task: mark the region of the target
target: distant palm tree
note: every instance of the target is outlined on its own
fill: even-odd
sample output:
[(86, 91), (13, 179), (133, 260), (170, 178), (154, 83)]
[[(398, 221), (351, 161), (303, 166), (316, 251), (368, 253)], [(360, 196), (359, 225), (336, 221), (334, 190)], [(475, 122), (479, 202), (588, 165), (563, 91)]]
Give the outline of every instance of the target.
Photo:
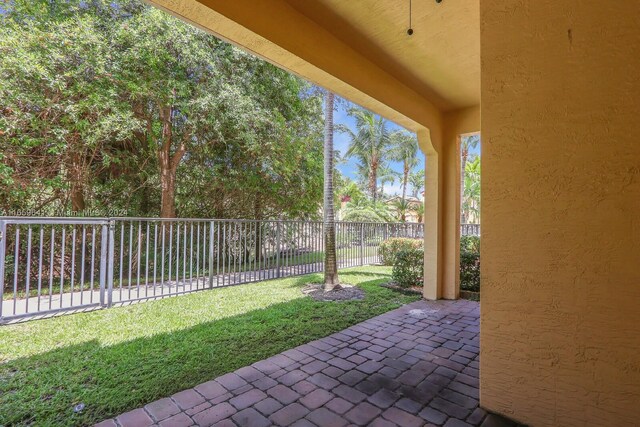
[(387, 183), (394, 184), (396, 179), (398, 178), (400, 174), (387, 165), (384, 165), (379, 168), (378, 173), (378, 177), (380, 181), (380, 195), (384, 198), (384, 185)]
[(415, 211), (417, 216), (417, 220), (420, 224), (421, 223), (423, 222), (425, 210), (424, 203), (421, 203), (415, 206)]
[(324, 139), (324, 207), (323, 211), (324, 227), (325, 259), (324, 266), (324, 291), (330, 291), (340, 284), (337, 269), (336, 232), (334, 206), (333, 181), (334, 165), (333, 133), (334, 131), (333, 116), (334, 106), (334, 94), (329, 91), (325, 91), (325, 116)]
[[(461, 138), (461, 156), (460, 183), (461, 187), (460, 191), (461, 197), (460, 203), (464, 205), (464, 193), (465, 177), (466, 165), (469, 155), (469, 150), (477, 147), (480, 143), (480, 135), (476, 134), (474, 135), (466, 136)], [(468, 219), (464, 210), (461, 208), (461, 223), (466, 223)]]
[(480, 209), (480, 184), (481, 168), (480, 157), (476, 156), (473, 160), (468, 161), (466, 165), (463, 199), (461, 207), (461, 211), (468, 222), (472, 218), (477, 221), (479, 219)]
[(411, 209), (411, 207), (410, 203), (406, 200), (403, 199), (399, 199), (393, 202), (393, 206), (397, 212), (398, 216), (398, 219), (402, 222), (406, 222), (406, 216), (407, 212)]
[(419, 193), (423, 190), (425, 182), (425, 173), (424, 169), (422, 169), (411, 173), (409, 177), (409, 182), (411, 189), (411, 195), (414, 197), (419, 198)]
[(385, 119), (375, 116), (372, 112), (356, 107), (350, 109), (348, 114), (356, 119), (356, 130), (355, 132), (345, 125), (338, 125), (337, 130), (349, 135), (351, 141), (345, 156), (358, 158), (362, 165), (368, 166), (367, 177), (368, 184), (367, 186), (372, 199), (375, 201), (377, 197), (377, 186), (378, 170), (384, 162), (384, 156), (390, 144), (390, 133)]
[(410, 172), (418, 163), (417, 155), (418, 149), (418, 144), (416, 136), (405, 131), (398, 131), (393, 133), (391, 137), (392, 145), (389, 151), (389, 159), (403, 163), (402, 188), (402, 200), (406, 202), (406, 195)]
[(387, 205), (380, 202), (373, 202), (367, 199), (362, 199), (355, 202), (349, 202), (345, 208), (344, 217), (344, 221), (371, 222), (393, 222), (395, 219), (392, 213)]

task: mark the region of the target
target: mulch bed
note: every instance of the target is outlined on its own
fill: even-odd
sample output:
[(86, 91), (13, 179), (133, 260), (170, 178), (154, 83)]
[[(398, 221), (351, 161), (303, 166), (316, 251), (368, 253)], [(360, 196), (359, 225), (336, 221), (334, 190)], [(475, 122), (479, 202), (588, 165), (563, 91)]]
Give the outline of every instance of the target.
[(480, 293), (478, 292), (464, 290), (460, 290), (460, 298), (475, 301), (480, 301)]
[(302, 291), (305, 295), (310, 297), (317, 301), (339, 301), (360, 300), (364, 299), (365, 294), (363, 290), (355, 286), (347, 284), (342, 284), (328, 292), (324, 292), (322, 284), (312, 283), (304, 287)]
[(421, 286), (403, 287), (399, 286), (393, 282), (387, 282), (389, 283), (384, 283), (379, 286), (381, 286), (395, 290), (401, 292), (409, 294), (413, 294), (422, 295), (423, 291), (423, 287)]

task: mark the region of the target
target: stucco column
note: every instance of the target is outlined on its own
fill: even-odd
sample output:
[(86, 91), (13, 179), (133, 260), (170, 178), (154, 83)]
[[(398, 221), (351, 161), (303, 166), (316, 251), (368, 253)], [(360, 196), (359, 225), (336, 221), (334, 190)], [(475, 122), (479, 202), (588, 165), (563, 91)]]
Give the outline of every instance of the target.
[(460, 234), (461, 166), (460, 147), (462, 135), (480, 132), (480, 110), (478, 106), (448, 112), (443, 116), (441, 153), (442, 205), (441, 223), (442, 255), (442, 299), (458, 299), (460, 294)]
[(462, 135), (478, 132), (480, 128), (480, 107), (473, 107), (447, 113), (443, 117), (441, 131), (432, 131), (426, 130), (417, 132), (420, 147), (425, 155), (425, 210), (424, 219), (425, 227), (424, 246), (425, 250), (424, 269), (424, 283), (423, 296), (427, 299), (458, 299), (460, 291), (459, 267), (460, 263), (460, 139)]
[(442, 248), (441, 241), (442, 181), (441, 177), (442, 173), (441, 161), (442, 157), (434, 147), (438, 143), (439, 135), (432, 135), (427, 129), (417, 132), (419, 144), (425, 155), (425, 192), (424, 233), (424, 280), (423, 295), (425, 299), (434, 300), (441, 298), (442, 294)]
[(441, 298), (448, 299), (458, 299), (460, 292), (460, 195), (461, 191), (460, 172), (460, 137), (455, 128), (449, 129), (445, 127), (442, 150), (442, 214), (441, 218), (442, 224), (442, 293)]

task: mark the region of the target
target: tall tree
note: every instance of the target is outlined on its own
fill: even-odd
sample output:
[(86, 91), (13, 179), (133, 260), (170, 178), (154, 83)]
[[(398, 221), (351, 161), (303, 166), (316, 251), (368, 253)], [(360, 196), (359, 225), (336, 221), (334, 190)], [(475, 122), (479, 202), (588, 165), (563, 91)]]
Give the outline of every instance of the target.
[(364, 165), (368, 166), (368, 175), (367, 177), (369, 193), (374, 201), (377, 199), (377, 190), (378, 170), (384, 162), (384, 156), (390, 144), (390, 134), (387, 121), (371, 112), (358, 107), (354, 107), (349, 110), (348, 114), (355, 118), (356, 127), (355, 131), (344, 125), (338, 125), (337, 130), (347, 134), (351, 140), (345, 156), (351, 157), (355, 157)]
[(1, 6), (0, 23), (0, 209), (44, 209), (50, 213), (59, 209), (110, 208), (125, 210), (130, 215), (266, 218), (317, 216), (322, 197), (322, 97), (308, 83), (137, 0), (13, 0)]
[(333, 176), (334, 170), (334, 154), (333, 141), (334, 125), (333, 121), (334, 109), (334, 94), (327, 90), (325, 93), (325, 117), (324, 140), (324, 207), (323, 211), (324, 219), (324, 235), (325, 251), (324, 274), (324, 291), (330, 291), (340, 284), (337, 269), (336, 230), (335, 225)]
[(425, 169), (420, 169), (420, 170), (413, 172), (409, 175), (409, 184), (411, 188), (411, 195), (414, 197), (419, 198), (419, 193), (424, 189), (425, 181)]
[(415, 211), (417, 216), (417, 221), (418, 223), (422, 223), (424, 218), (424, 214), (425, 210), (424, 203), (420, 203), (415, 207)]
[(475, 156), (475, 158), (468, 160), (466, 164), (465, 179), (462, 205), (461, 206), (461, 212), (464, 214), (467, 221), (478, 221), (480, 212), (480, 188), (481, 167), (480, 156)]
[(155, 154), (160, 177), (161, 200), (160, 217), (176, 217), (175, 203), (177, 171), (186, 153), (198, 144), (220, 144), (220, 134), (217, 127), (227, 117), (219, 118), (225, 111), (219, 97), (213, 95), (234, 88), (230, 85), (225, 85), (224, 55), (208, 55), (207, 53), (227, 49), (227, 45), (157, 9), (147, 9), (120, 26), (116, 34), (116, 47), (115, 52), (122, 67), (118, 74), (132, 105), (135, 116), (143, 125), (141, 130), (135, 134), (140, 144)]
[[(475, 135), (463, 136), (461, 139), (461, 146), (460, 150), (461, 156), (460, 181), (460, 190), (461, 198), (460, 200), (461, 206), (464, 202), (464, 193), (465, 177), (466, 165), (469, 155), (470, 150), (476, 148), (480, 143), (480, 135), (476, 134)], [(461, 223), (466, 223), (468, 219), (463, 209), (461, 209)]]
[[(8, 191), (0, 191), (4, 204), (16, 204), (20, 207), (39, 209), (54, 203), (57, 208), (69, 208), (76, 212), (85, 210), (92, 177), (108, 168), (110, 147), (126, 139), (138, 126), (126, 103), (119, 98), (111, 77), (110, 48), (99, 17), (89, 14), (64, 15), (63, 10), (49, 10), (46, 4), (41, 8), (31, 5), (37, 14), (29, 19), (25, 15), (30, 8), (21, 2), (15, 2), (16, 13), (11, 9), (6, 9), (0, 30), (0, 116), (3, 188)], [(60, 9), (70, 6), (65, 2)]]
[(417, 155), (418, 149), (418, 143), (415, 135), (405, 131), (397, 131), (392, 134), (391, 138), (392, 144), (389, 153), (390, 159), (395, 161), (402, 162), (403, 166), (402, 183), (402, 200), (406, 202), (406, 195), (410, 172), (418, 163)]
[(386, 183), (394, 184), (396, 179), (398, 178), (400, 174), (394, 170), (387, 164), (385, 164), (379, 168), (378, 173), (378, 178), (380, 182), (380, 196), (384, 198), (384, 187)]

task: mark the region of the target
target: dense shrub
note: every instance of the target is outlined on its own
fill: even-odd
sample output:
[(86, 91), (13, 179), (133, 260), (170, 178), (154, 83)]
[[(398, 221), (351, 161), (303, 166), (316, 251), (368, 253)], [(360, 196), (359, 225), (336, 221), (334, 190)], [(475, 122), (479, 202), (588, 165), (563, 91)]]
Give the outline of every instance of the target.
[(424, 270), (424, 250), (421, 248), (402, 249), (396, 254), (392, 272), (392, 279), (398, 286), (402, 287), (421, 286), (423, 282)]
[(388, 238), (380, 244), (379, 254), (381, 258), (381, 262), (385, 265), (390, 266), (394, 265), (395, 258), (398, 253), (403, 250), (417, 249), (421, 249), (423, 245), (423, 239), (401, 238)]
[(478, 292), (480, 291), (480, 238), (477, 236), (461, 236), (460, 253), (460, 277), (461, 289), (464, 290)]

